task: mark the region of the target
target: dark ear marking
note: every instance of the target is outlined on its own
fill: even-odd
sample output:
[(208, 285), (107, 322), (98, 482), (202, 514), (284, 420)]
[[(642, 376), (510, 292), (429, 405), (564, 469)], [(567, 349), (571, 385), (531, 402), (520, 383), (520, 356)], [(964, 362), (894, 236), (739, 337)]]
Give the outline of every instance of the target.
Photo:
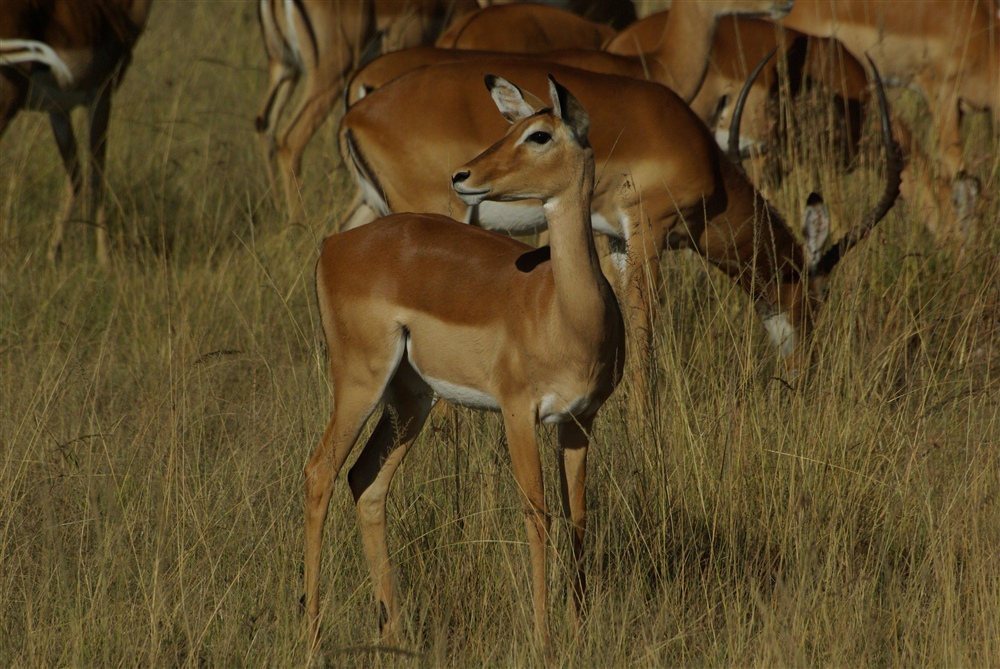
[(553, 105), (553, 113), (572, 129), (580, 143), (585, 146), (589, 145), (588, 136), (590, 124), (589, 116), (583, 107), (570, 91), (557, 82), (550, 73), (549, 77), (550, 95)]

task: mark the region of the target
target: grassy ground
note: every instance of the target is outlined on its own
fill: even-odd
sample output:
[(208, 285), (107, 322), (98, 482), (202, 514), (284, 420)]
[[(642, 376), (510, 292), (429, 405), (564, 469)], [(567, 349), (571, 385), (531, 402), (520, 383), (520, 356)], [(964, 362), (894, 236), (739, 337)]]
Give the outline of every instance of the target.
[[(378, 651), (376, 618), (350, 495), (342, 483), (335, 491), (323, 554), (323, 644), (310, 653), (299, 614), (302, 562), (302, 468), (328, 419), (330, 392), (313, 297), (312, 274), (318, 246), (349, 197), (330, 122), (310, 145), (306, 170), (310, 220), (288, 227), (270, 203), (251, 125), (265, 83), (263, 52), (251, 4), (160, 2), (114, 109), (109, 168), (114, 239), (135, 225), (140, 246), (118, 245), (112, 272), (98, 271), (86, 225), (71, 225), (64, 264), (54, 269), (43, 258), (63, 175), (44, 115), (22, 115), (0, 144), (0, 658), (1, 666), (127, 665), (527, 665), (535, 663), (522, 518), (497, 417), (465, 411), (425, 432), (398, 476), (389, 502), (390, 534), (410, 644), (397, 652)], [(574, 639), (564, 623), (567, 527), (554, 521), (553, 659), (563, 666), (776, 665), (1000, 665), (1000, 398), (998, 202), (988, 201), (979, 235), (963, 257), (935, 244), (913, 212), (901, 203), (840, 268), (816, 336), (817, 369), (792, 392), (784, 383), (748, 301), (726, 280), (683, 255), (667, 257), (664, 304), (657, 327), (658, 382), (654, 412), (630, 422), (628, 388), (618, 391), (599, 419), (591, 460), (588, 556), (592, 606), (585, 633)], [(878, 193), (878, 174), (864, 167), (846, 179), (827, 167), (795, 170), (776, 196), (788, 212), (818, 183), (846, 216), (859, 213)], [(1000, 157), (981, 119), (972, 119), (970, 144), (987, 195), (997, 189)], [(552, 434), (544, 433), (549, 508), (558, 509)]]

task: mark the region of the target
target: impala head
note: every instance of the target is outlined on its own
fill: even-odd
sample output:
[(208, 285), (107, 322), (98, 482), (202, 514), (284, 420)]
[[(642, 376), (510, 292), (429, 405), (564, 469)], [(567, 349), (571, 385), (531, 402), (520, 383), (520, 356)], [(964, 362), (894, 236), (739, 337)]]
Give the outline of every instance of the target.
[(549, 76), (551, 107), (540, 109), (536, 100), (529, 101), (521, 90), (501, 77), (486, 75), (486, 84), (501, 114), (512, 124), (505, 137), (453, 174), (452, 181), (456, 193), (469, 206), (477, 205), (484, 201), (505, 201), (540, 199), (545, 203), (559, 199), (562, 194), (570, 192), (575, 198), (581, 191), (589, 195), (593, 182), (593, 152), (588, 140), (589, 116), (574, 96)]
[[(801, 277), (780, 286), (778, 300), (781, 307), (780, 313), (768, 313), (769, 307), (757, 305), (769, 332), (793, 369), (801, 365), (804, 346), (798, 345), (794, 338), (807, 338), (811, 333), (814, 319), (827, 297), (830, 275), (844, 255), (869, 234), (876, 224), (888, 213), (898, 196), (903, 163), (900, 149), (893, 137), (888, 106), (882, 80), (873, 62), (869, 59), (880, 115), (882, 139), (886, 154), (886, 186), (878, 203), (840, 239), (824, 251), (830, 229), (829, 211), (818, 193), (810, 194), (804, 211), (802, 227), (803, 239), (802, 252), (805, 270), (808, 275), (808, 284), (804, 285)], [(795, 332), (783, 343), (767, 320), (781, 317), (794, 325)]]

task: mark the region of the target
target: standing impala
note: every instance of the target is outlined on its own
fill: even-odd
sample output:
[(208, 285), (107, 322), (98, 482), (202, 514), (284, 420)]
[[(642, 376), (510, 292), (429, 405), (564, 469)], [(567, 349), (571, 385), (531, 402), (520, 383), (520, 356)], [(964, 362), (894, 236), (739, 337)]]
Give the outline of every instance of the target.
[(513, 124), (501, 140), (448, 178), (462, 201), (473, 207), (491, 201), (541, 200), (550, 231), (551, 247), (538, 250), (506, 237), (435, 215), (399, 214), (328, 238), (317, 264), (316, 289), (333, 379), (335, 411), (306, 470), (305, 582), (307, 609), (315, 630), (318, 624), (320, 547), (333, 484), (368, 417), (381, 402), (385, 405), (378, 425), (347, 476), (360, 518), (364, 547), (372, 572), (383, 640), (395, 644), (400, 629), (386, 540), (385, 505), (390, 481), (424, 423), (437, 395), (457, 404), (502, 412), (515, 479), (523, 496), (532, 569), (535, 638), (540, 647), (547, 642), (546, 545), (550, 528), (535, 430), (538, 423), (558, 423), (564, 507), (572, 524), (575, 570), (570, 607), (574, 620), (584, 604), (583, 539), (586, 521), (585, 464), (592, 421), (620, 378), (625, 353), (623, 320), (612, 289), (602, 273), (590, 226), (590, 200), (594, 182), (594, 156), (588, 140), (589, 115), (566, 89), (550, 80), (551, 107), (540, 111), (506, 80), (487, 76), (487, 85), (503, 116)]
[(930, 227), (941, 225), (938, 235), (964, 237), (976, 207), (975, 196), (979, 191), (978, 182), (965, 174), (960, 125), (962, 107), (991, 110), (995, 128), (1000, 126), (1000, 23), (996, 3), (988, 0), (924, 0), (909, 2), (894, 0), (796, 0), (794, 9), (781, 23), (807, 33), (835, 36), (856, 55), (869, 54), (890, 82), (918, 87), (927, 100), (937, 136), (938, 183), (915, 184), (910, 178), (904, 179), (904, 193), (918, 200), (928, 216)]
[[(259, 19), (269, 62), (269, 83), (262, 107), (256, 119), (256, 128), (261, 143), (270, 180), (273, 186), (272, 165), (276, 156), (289, 212), (294, 221), (301, 213), (299, 182), (304, 148), (339, 98), (346, 76), (369, 49), (379, 53), (433, 41), (453, 16), (479, 8), (475, 0), (259, 0)], [(278, 134), (278, 124), (293, 91), (303, 77), (304, 90), (284, 129)]]
[(609, 235), (616, 264), (625, 278), (626, 312), (636, 332), (638, 389), (642, 393), (651, 337), (651, 312), (659, 282), (659, 256), (664, 249), (692, 249), (737, 282), (750, 296), (772, 340), (793, 368), (802, 363), (815, 312), (824, 298), (826, 280), (839, 259), (883, 217), (895, 200), (901, 163), (888, 122), (887, 107), (878, 87), (888, 168), (886, 192), (871, 213), (861, 219), (825, 257), (820, 252), (825, 239), (808, 234), (815, 241), (805, 249), (782, 217), (720, 151), (708, 129), (674, 93), (656, 84), (517, 59), (444, 64), (413, 71), (361, 100), (347, 112), (341, 126), (341, 150), (359, 188), (360, 204), (347, 218), (348, 225), (370, 220), (372, 212), (421, 211), (444, 213), (487, 228), (515, 229), (525, 234), (546, 223), (536, 204), (491, 202), (470, 204), (452, 197), (447, 188), (453, 166), (483, 150), (501, 129), (491, 110), (474, 96), (480, 79), (489, 70), (537, 91), (550, 71), (571, 90), (589, 111), (592, 123), (589, 135), (600, 170), (591, 206), (593, 229)]
[[(47, 112), (68, 178), (66, 193), (49, 245), (48, 256), (54, 262), (60, 258), (65, 225), (85, 192), (87, 220), (96, 229), (98, 262), (106, 267), (110, 261), (108, 236), (105, 218), (105, 160), (112, 93), (122, 78), (131, 58), (132, 51), (145, 26), (151, 0), (5, 0), (0, 6), (0, 136), (21, 108)], [(70, 115), (75, 106), (88, 108), (90, 156), (89, 185), (84, 188)]]

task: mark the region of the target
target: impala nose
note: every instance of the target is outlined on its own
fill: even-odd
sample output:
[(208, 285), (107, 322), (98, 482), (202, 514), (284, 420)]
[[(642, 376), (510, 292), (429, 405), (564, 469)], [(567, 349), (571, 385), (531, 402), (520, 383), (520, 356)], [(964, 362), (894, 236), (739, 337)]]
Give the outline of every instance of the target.
[(470, 175), (470, 170), (462, 170), (464, 171), (459, 171), (453, 174), (452, 179), (453, 186), (459, 184), (465, 181)]

